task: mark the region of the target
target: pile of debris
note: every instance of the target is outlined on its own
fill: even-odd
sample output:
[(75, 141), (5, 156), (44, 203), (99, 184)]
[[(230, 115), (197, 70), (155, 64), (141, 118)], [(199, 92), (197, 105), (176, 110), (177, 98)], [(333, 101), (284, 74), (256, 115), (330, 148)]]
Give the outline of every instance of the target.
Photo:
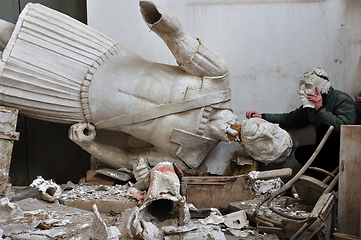
[[(255, 171), (243, 175), (233, 176), (214, 176), (197, 172), (190, 174), (179, 169), (174, 163), (162, 162), (151, 169), (142, 167), (144, 174), (138, 174), (138, 182), (129, 172), (126, 178), (120, 179), (123, 184), (105, 185), (94, 184), (92, 180), (77, 184), (70, 183), (59, 186), (51, 180), (45, 180), (41, 177), (36, 178), (31, 185), (31, 189), (19, 189), (13, 188), (12, 201), (5, 197), (1, 199), (0, 235), (5, 239), (146, 239), (211, 239), (215, 240), (234, 239), (289, 239), (303, 227), (306, 231), (310, 226), (310, 215), (314, 215), (320, 228), (312, 234), (319, 232), (332, 209), (333, 204), (319, 204), (318, 210), (322, 217), (314, 212), (314, 206), (306, 203), (298, 198), (282, 195), (274, 198), (272, 207), (259, 205), (260, 201), (281, 188), (283, 184), (281, 178), (289, 176), (293, 172), (289, 169), (283, 169), (259, 172)], [(281, 212), (301, 220), (290, 219), (273, 212), (273, 208)], [(334, 201), (331, 194), (323, 200), (329, 203)], [(19, 197), (25, 190), (28, 198), (23, 199)], [(109, 171), (104, 169), (96, 174), (106, 173), (110, 177)], [(89, 171), (94, 179), (94, 170)], [(118, 182), (118, 174), (113, 174)], [(126, 174), (123, 169), (119, 175)], [(327, 205), (327, 212), (323, 209)], [(28, 193), (32, 189), (32, 195)]]

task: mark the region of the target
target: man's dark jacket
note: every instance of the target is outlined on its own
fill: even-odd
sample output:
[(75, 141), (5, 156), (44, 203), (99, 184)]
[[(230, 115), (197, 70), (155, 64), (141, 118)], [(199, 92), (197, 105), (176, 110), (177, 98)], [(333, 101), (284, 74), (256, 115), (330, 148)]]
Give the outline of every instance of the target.
[(334, 126), (334, 130), (328, 139), (312, 166), (316, 166), (332, 172), (338, 166), (339, 162), (340, 136), (341, 125), (353, 125), (358, 124), (358, 110), (353, 99), (347, 94), (338, 90), (331, 88), (328, 94), (323, 96), (323, 104), (321, 108), (316, 111), (314, 108), (305, 108), (301, 107), (288, 113), (276, 114), (262, 114), (262, 118), (268, 121), (279, 124), (283, 128), (301, 128), (311, 124), (315, 127), (316, 133), (316, 144), (311, 146), (306, 146), (300, 147), (296, 150), (295, 157), (301, 164), (305, 164), (313, 153), (328, 129), (330, 125)]

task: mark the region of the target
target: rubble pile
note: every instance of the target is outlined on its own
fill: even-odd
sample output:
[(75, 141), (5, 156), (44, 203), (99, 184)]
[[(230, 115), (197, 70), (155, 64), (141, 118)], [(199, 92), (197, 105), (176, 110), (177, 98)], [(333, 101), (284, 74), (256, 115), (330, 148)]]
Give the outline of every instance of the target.
[[(13, 202), (6, 198), (0, 199), (1, 209), (4, 214), (0, 215), (0, 228), (3, 239), (70, 239), (75, 240), (106, 239), (145, 239), (149, 240), (208, 239), (216, 240), (237, 239), (287, 239), (299, 229), (305, 221), (296, 222), (274, 213), (267, 205), (260, 206), (257, 217), (254, 213), (257, 206), (262, 199), (280, 189), (283, 185), (280, 176), (289, 175), (289, 172), (279, 170), (263, 172), (254, 171), (244, 175), (237, 176), (235, 181), (243, 180), (244, 188), (253, 191), (252, 197), (239, 201), (228, 203), (229, 207), (225, 209), (218, 206), (198, 209), (181, 194), (185, 187), (182, 180), (182, 171), (173, 164), (168, 162), (162, 162), (146, 172), (140, 179), (145, 190), (138, 189), (136, 184), (130, 181), (122, 185), (100, 185), (74, 184), (70, 182), (65, 185), (60, 186), (52, 181), (38, 177), (30, 186), (37, 191), (37, 198), (27, 198)], [(275, 209), (291, 216), (306, 218), (310, 215), (313, 207), (294, 197), (279, 195), (272, 201), (271, 206)], [(210, 181), (209, 177), (204, 179), (204, 184), (211, 186), (216, 183)], [(219, 195), (216, 188), (211, 187), (214, 196)], [(187, 178), (187, 184), (191, 183), (191, 179)], [(201, 177), (194, 177), (198, 181)], [(44, 198), (45, 192), (49, 195)]]

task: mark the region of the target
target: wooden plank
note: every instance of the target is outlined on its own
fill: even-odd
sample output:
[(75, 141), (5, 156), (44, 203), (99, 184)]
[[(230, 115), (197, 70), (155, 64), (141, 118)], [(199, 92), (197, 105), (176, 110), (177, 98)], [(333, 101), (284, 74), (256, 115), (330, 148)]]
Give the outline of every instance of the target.
[(347, 126), (341, 126), (340, 155), (340, 170), (338, 202), (338, 224), (338, 232), (355, 236), (359, 236), (360, 222), (360, 210), (361, 188), (361, 174), (360, 176), (361, 168), (361, 126), (353, 126), (349, 125)]
[(315, 234), (319, 232), (319, 230), (323, 227), (325, 223), (320, 219), (317, 219), (316, 221), (312, 223), (312, 224), (306, 231), (302, 233), (298, 239), (302, 239), (307, 240), (311, 239)]
[(314, 222), (306, 223), (289, 239), (292, 240), (298, 240), (296, 239), (308, 240), (312, 238), (324, 225), (324, 222), (320, 219), (316, 219)]
[[(328, 214), (326, 219), (324, 220), (323, 220), (325, 225), (324, 226), (318, 233), (318, 239), (330, 240), (331, 239), (334, 228), (333, 219), (334, 221), (333, 217), (334, 217), (332, 213), (330, 214)], [(332, 209), (334, 209), (333, 207)]]
[(310, 214), (309, 218), (318, 218), (326, 204), (328, 203), (330, 197), (331, 199), (332, 195), (331, 193), (327, 193), (329, 194), (325, 194), (321, 195), (314, 207), (311, 213)]
[(258, 226), (257, 228), (260, 233), (275, 234), (279, 237), (283, 237), (286, 236), (286, 235), (282, 228), (273, 227), (263, 226)]
[(334, 208), (335, 202), (335, 198), (333, 194), (328, 200), (321, 212), (319, 216), (323, 221), (327, 221), (326, 220), (331, 214), (331, 219), (332, 217), (332, 212)]
[(254, 179), (260, 180), (264, 180), (276, 178), (281, 177), (281, 178), (286, 177), (287, 177), (291, 176), (292, 172), (292, 169), (290, 168), (282, 168), (284, 169), (279, 169), (264, 171), (259, 171)]
[(16, 138), (15, 136), (12, 140), (12, 136), (19, 134), (15, 132), (17, 123), (18, 114), (18, 110), (13, 108), (9, 108), (0, 106), (0, 174), (0, 184), (8, 183), (9, 179), (9, 175), (11, 159), (12, 155), (14, 141)]
[(303, 227), (303, 225), (308, 221), (306, 220), (301, 221), (297, 220), (294, 220), (286, 218), (285, 218), (281, 220), (282, 228), (286, 234), (287, 239), (288, 238), (291, 238), (297, 231)]

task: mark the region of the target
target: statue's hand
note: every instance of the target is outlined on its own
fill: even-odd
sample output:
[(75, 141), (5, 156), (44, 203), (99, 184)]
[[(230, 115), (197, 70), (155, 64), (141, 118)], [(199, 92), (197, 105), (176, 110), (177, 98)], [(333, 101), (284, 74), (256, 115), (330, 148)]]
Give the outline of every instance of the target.
[(69, 129), (69, 131), (68, 135), (70, 140), (71, 140), (83, 148), (87, 146), (93, 142), (95, 138), (96, 134), (95, 128), (92, 124), (88, 123), (77, 123), (72, 125)]
[(144, 159), (143, 157), (140, 157), (137, 163), (133, 165), (133, 174), (136, 180), (139, 181), (146, 177), (149, 172), (150, 172), (150, 168), (148, 164)]
[(213, 137), (218, 140), (226, 141), (228, 142), (231, 140), (236, 141), (239, 137), (239, 133), (233, 126), (239, 125), (238, 119), (236, 115), (234, 115), (231, 111), (227, 110), (220, 110), (215, 113), (211, 118), (209, 123), (209, 127), (212, 138)]

